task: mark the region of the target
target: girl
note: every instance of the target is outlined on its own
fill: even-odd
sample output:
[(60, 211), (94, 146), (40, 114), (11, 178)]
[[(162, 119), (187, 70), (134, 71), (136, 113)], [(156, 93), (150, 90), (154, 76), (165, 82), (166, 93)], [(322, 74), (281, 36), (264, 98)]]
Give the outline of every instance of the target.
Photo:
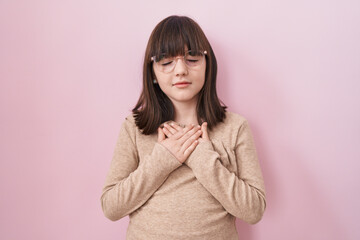
[(145, 53), (143, 73), (143, 89), (132, 115), (128, 116), (122, 125), (101, 198), (102, 208), (106, 217), (114, 221), (128, 215), (130, 220), (127, 232), (127, 239), (157, 239), (238, 239), (235, 223), (235, 216), (253, 225), (261, 219), (266, 206), (264, 184), (251, 131), (247, 120), (240, 115), (226, 111), (226, 107), (221, 104), (216, 94), (216, 83), (217, 65), (214, 53), (205, 35), (197, 23), (188, 17), (180, 16), (170, 16), (159, 23), (152, 32)]

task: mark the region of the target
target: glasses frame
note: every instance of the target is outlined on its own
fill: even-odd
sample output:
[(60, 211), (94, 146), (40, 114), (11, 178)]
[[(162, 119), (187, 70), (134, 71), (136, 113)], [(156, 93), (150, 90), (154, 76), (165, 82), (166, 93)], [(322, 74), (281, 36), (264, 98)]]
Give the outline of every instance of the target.
[[(184, 52), (186, 53), (182, 56), (173, 57), (173, 60), (175, 63), (171, 69), (170, 71), (164, 71), (159, 68), (158, 65), (155, 64), (156, 67), (157, 65), (158, 70), (165, 73), (171, 73), (175, 68), (178, 61), (176, 60), (180, 58), (183, 59), (184, 62), (187, 68), (192, 68), (195, 66), (190, 66), (186, 63), (185, 58), (189, 53), (193, 51), (194, 50), (190, 50), (186, 52)], [(207, 51), (197, 51), (203, 54), (203, 58), (205, 58), (207, 54)], [(156, 56), (152, 56), (151, 59), (151, 60), (153, 63), (157, 63), (156, 58)], [(198, 66), (202, 65), (204, 61), (202, 61), (200, 65), (196, 65)]]

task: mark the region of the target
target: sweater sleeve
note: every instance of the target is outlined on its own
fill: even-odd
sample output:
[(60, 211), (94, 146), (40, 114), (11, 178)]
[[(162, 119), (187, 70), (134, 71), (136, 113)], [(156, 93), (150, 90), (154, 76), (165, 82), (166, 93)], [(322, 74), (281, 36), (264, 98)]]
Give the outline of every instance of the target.
[(266, 205), (264, 184), (251, 131), (246, 119), (240, 126), (236, 140), (236, 144), (234, 149), (236, 158), (237, 168), (237, 175), (233, 172), (231, 172), (221, 163), (219, 154), (214, 149), (210, 141), (200, 143), (185, 163), (192, 169), (197, 179), (222, 205), (226, 211), (240, 219), (252, 224), (254, 224), (260, 221), (265, 210)]
[(168, 150), (159, 143), (155, 143), (152, 153), (147, 156), (139, 163), (136, 144), (135, 133), (136, 126), (127, 119), (123, 124), (120, 131), (114, 152), (109, 171), (106, 178), (101, 197), (101, 205), (105, 216), (111, 220), (115, 221), (133, 212), (143, 205), (163, 183), (171, 172), (182, 165)]

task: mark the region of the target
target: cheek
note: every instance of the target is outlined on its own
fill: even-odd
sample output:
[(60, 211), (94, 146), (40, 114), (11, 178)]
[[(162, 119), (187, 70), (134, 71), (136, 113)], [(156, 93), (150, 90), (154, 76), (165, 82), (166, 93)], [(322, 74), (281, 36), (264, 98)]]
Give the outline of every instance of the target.
[(163, 76), (157, 75), (159, 77), (155, 78), (157, 79), (158, 86), (159, 85), (161, 88), (166, 86), (167, 84), (168, 86), (168, 82), (169, 82), (167, 78)]
[(205, 81), (205, 67), (204, 70), (203, 68), (201, 72), (200, 70), (198, 77), (197, 75), (198, 79), (198, 80), (202, 87), (204, 85)]
[(153, 67), (154, 79), (156, 79), (158, 84), (159, 84), (160, 87), (163, 86), (166, 81), (166, 76), (163, 75), (163, 73), (159, 72), (155, 69)]
[(171, 78), (169, 81), (168, 77), (164, 76), (160, 73), (156, 74), (156, 76), (157, 84), (164, 93), (167, 94), (171, 85), (168, 84), (171, 83)]

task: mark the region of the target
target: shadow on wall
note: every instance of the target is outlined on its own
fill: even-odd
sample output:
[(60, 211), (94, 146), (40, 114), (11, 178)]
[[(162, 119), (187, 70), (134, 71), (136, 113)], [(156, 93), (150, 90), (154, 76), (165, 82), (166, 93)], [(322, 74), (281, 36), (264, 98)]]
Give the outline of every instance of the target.
[[(246, 104), (233, 99), (229, 99), (229, 97), (234, 97), (233, 81), (242, 82), (248, 87), (250, 84), (254, 89), (261, 82), (265, 82), (264, 84), (271, 82), (267, 76), (259, 76), (259, 71), (253, 71), (254, 67), (250, 65), (241, 53), (241, 49), (237, 48), (233, 49), (229, 52), (229, 48), (224, 47), (222, 43), (216, 42), (216, 39), (210, 39), (216, 55), (218, 64), (217, 89), (220, 98), (229, 108), (228, 110), (242, 115), (250, 121), (252, 130), (256, 127), (254, 125), (246, 113), (244, 114)], [(257, 238), (256, 229), (258, 225), (263, 223), (264, 219), (255, 225), (251, 225), (239, 219), (236, 219), (236, 226), (239, 239), (252, 240), (256, 240)], [(236, 57), (238, 66), (236, 77), (229, 71), (227, 61)], [(267, 156), (265, 148), (257, 146), (264, 156)], [(268, 159), (263, 159), (259, 156), (261, 165)], [(247, 90), (241, 89), (237, 89), (242, 93), (248, 92)], [(268, 191), (267, 183), (265, 178), (265, 190)], [(271, 186), (270, 191), (275, 187)], [(266, 169), (270, 172), (272, 169)], [(265, 169), (262, 165), (263, 172)], [(266, 215), (268, 209), (265, 212)]]
[[(350, 239), (342, 222), (337, 215), (338, 210), (326, 193), (330, 190), (323, 187), (331, 187), (331, 181), (329, 178), (329, 185), (321, 187), (318, 176), (308, 170), (307, 164), (317, 160), (310, 151), (306, 150), (306, 146), (301, 146), (293, 136), (289, 136), (294, 130), (283, 128), (292, 124), (284, 124), (293, 119), (289, 114), (288, 94), (283, 93), (282, 87), (275, 84), (281, 84), (281, 79), (274, 79), (274, 75), (261, 70), (261, 66), (254, 66), (240, 55), (235, 49), (232, 57), (238, 55), (239, 63), (243, 68), (236, 77), (240, 77), (246, 86), (246, 90), (240, 91), (246, 94), (256, 94), (257, 99), (256, 105), (260, 110), (239, 101), (235, 101), (226, 97), (231, 97), (232, 77), (225, 64), (220, 63), (226, 59), (225, 53), (217, 53), (218, 61), (222, 68), (219, 72), (218, 79), (222, 88), (218, 88), (219, 95), (224, 97), (225, 103), (233, 103), (228, 107), (233, 111), (244, 115), (249, 120), (256, 143), (257, 151), (265, 182), (267, 205), (263, 219), (254, 226), (237, 219), (236, 223), (239, 239), (253, 240), (264, 239), (265, 233), (259, 232), (260, 230), (266, 232), (266, 239), (270, 240), (277, 239), (291, 239), (295, 240), (310, 239)], [(276, 137), (271, 135), (272, 130), (267, 132), (267, 137), (263, 137), (268, 125), (279, 130)], [(214, 44), (217, 48), (221, 49), (221, 45)], [(266, 119), (267, 126), (263, 121), (258, 119)], [(264, 123), (264, 128), (257, 124)], [(250, 98), (252, 97), (248, 95), (242, 99)], [(264, 139), (273, 139), (270, 142)], [(326, 165), (322, 171), (326, 170)], [(307, 158), (315, 158), (310, 160)]]
[(248, 223), (241, 221), (243, 220), (236, 219), (236, 226), (238, 233), (239, 239), (253, 240), (254, 238), (252, 230), (252, 228)]
[[(343, 224), (337, 215), (338, 209), (332, 200), (328, 198), (327, 193), (328, 189), (320, 186), (318, 180), (318, 176), (314, 176), (307, 168), (305, 164), (310, 162), (301, 147), (295, 148), (296, 144), (286, 143), (281, 143), (282, 149), (270, 149), (278, 146), (271, 146), (271, 143), (265, 142), (261, 136), (261, 132), (255, 124), (252, 124), (252, 131), (255, 137), (258, 151), (258, 155), (262, 170), (265, 183), (267, 206), (263, 217), (261, 221), (255, 225), (251, 225), (239, 219), (235, 220), (238, 233), (239, 239), (253, 240), (264, 239), (265, 234), (258, 231), (265, 231), (267, 240), (282, 239), (302, 240), (305, 239), (325, 239), (329, 240), (346, 239), (351, 239)], [(331, 189), (331, 182), (337, 179), (329, 179), (329, 185), (325, 186)], [(271, 160), (276, 158), (276, 162)], [(279, 144), (279, 140), (275, 141)]]
[[(320, 186), (318, 180), (318, 176), (313, 175), (307, 168), (304, 163), (309, 162), (301, 149), (295, 149), (287, 146), (281, 153), (284, 164), (284, 171), (289, 171), (286, 175), (287, 180), (286, 184), (280, 182), (279, 178), (275, 174), (280, 175), (273, 171), (271, 172), (269, 162), (265, 166), (264, 170), (268, 176), (269, 171), (274, 178), (269, 179), (269, 189), (268, 194), (270, 202), (266, 221), (274, 222), (271, 224), (281, 229), (287, 229), (286, 232), (289, 238), (291, 233), (296, 234), (294, 240), (301, 239), (325, 239), (329, 240), (346, 239), (352, 239), (347, 234), (343, 224), (337, 214), (338, 208), (332, 205), (332, 200), (328, 198), (327, 193), (328, 189)], [(276, 192), (270, 192), (275, 188), (271, 185), (275, 182), (275, 176), (277, 179)], [(327, 187), (331, 188), (331, 182), (337, 179), (329, 179), (329, 184)], [(279, 233), (279, 237), (284, 235)]]

